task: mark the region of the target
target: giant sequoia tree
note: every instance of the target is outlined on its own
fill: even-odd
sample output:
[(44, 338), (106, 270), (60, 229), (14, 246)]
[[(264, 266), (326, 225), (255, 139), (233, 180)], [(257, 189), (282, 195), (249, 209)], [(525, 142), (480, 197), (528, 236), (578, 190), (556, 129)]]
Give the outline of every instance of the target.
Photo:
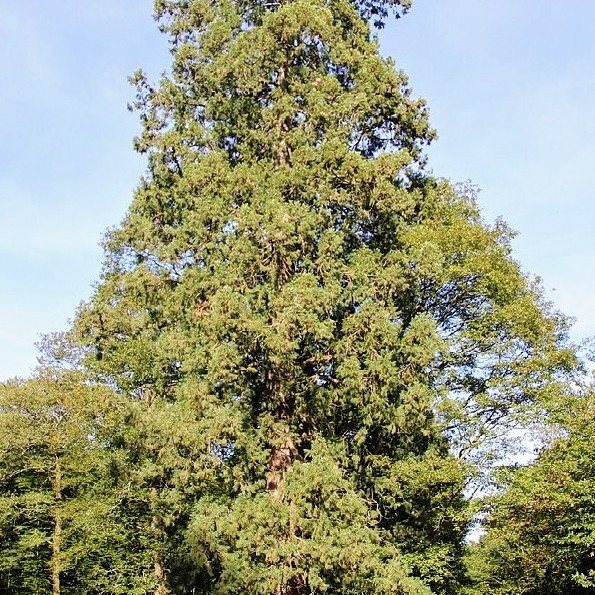
[(173, 69), (154, 87), (141, 72), (134, 77), (143, 127), (136, 149), (148, 155), (148, 171), (122, 224), (107, 235), (105, 272), (93, 298), (78, 314), (74, 329), (87, 350), (86, 367), (141, 405), (129, 466), (148, 513), (145, 524), (157, 592), (287, 594), (310, 593), (454, 593), (462, 578), (459, 560), (466, 519), (462, 494), (464, 466), (448, 452), (467, 452), (481, 436), (556, 389), (557, 376), (573, 362), (559, 346), (562, 328), (510, 258), (507, 228), (482, 224), (472, 197), (424, 173), (423, 148), (433, 137), (423, 102), (412, 98), (404, 74), (380, 56), (366, 18), (385, 18), (389, 4), (340, 0), (237, 1), (157, 0), (156, 15), (171, 41)]

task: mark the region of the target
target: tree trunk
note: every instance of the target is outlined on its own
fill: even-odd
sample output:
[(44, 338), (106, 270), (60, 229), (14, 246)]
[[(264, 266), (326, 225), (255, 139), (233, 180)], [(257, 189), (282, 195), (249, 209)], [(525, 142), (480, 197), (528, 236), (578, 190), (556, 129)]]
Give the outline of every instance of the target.
[(158, 557), (154, 557), (154, 575), (156, 579), (157, 583), (157, 588), (154, 595), (168, 595), (169, 591), (166, 585), (165, 580), (165, 572), (163, 567)]
[[(157, 587), (154, 595), (169, 595), (170, 591), (167, 587), (166, 572), (162, 563), (159, 553), (154, 550), (153, 561), (153, 572), (156, 582)], [(157, 496), (157, 488), (151, 488), (151, 501), (152, 515), (150, 529), (156, 541), (159, 535), (159, 522), (156, 514)]]
[(61, 484), (62, 480), (60, 459), (56, 457), (54, 469), (53, 483), (54, 497), (54, 526), (52, 542), (52, 554), (50, 563), (52, 579), (52, 595), (60, 595), (60, 581), (61, 563), (60, 559), (61, 551), (62, 525), (62, 497)]
[[(279, 400), (279, 405), (276, 412), (276, 426), (270, 430), (271, 453), (268, 460), (268, 469), (266, 479), (266, 489), (272, 498), (278, 500), (288, 498), (282, 493), (286, 474), (290, 473), (297, 455), (297, 448), (288, 422), (295, 415), (293, 398), (284, 396), (281, 378), (289, 379), (291, 375), (281, 373), (277, 370), (269, 370), (267, 388), (270, 396)], [(306, 577), (299, 573), (294, 574), (295, 568), (293, 554), (289, 553), (285, 563), (289, 576), (285, 576), (277, 586), (274, 595), (307, 595), (311, 593)], [(290, 510), (287, 540), (293, 539), (299, 530), (295, 523), (296, 510), (294, 500), (289, 498), (288, 505)]]
[(282, 496), (282, 485), (285, 475), (291, 471), (296, 453), (296, 446), (288, 422), (295, 413), (293, 400), (284, 395), (283, 383), (281, 379), (289, 377), (289, 373), (284, 373), (277, 370), (268, 370), (267, 375), (267, 392), (272, 400), (278, 400), (278, 405), (275, 413), (276, 421), (275, 427), (271, 428), (270, 440), (271, 452), (268, 462), (268, 470), (266, 480), (266, 489), (276, 500)]

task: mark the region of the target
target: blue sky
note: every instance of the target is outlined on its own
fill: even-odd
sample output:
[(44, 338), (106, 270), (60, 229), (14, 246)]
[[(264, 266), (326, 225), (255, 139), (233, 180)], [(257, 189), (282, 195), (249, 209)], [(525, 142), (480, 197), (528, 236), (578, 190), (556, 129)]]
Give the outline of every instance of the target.
[[(520, 233), (514, 242), (515, 254), (525, 270), (542, 277), (547, 294), (562, 311), (576, 318), (573, 336), (576, 340), (595, 334), (595, 276), (595, 201), (595, 4), (585, 0), (416, 0), (409, 16), (388, 25), (381, 36), (382, 50), (409, 74), (414, 93), (427, 99), (439, 138), (430, 150), (430, 164), (436, 174), (457, 181), (470, 180), (481, 187), (480, 202), (488, 222), (500, 215)], [(102, 253), (98, 244), (104, 231), (122, 218), (145, 164), (131, 149), (131, 139), (139, 130), (136, 116), (125, 109), (133, 94), (125, 79), (140, 66), (154, 77), (169, 64), (165, 40), (155, 29), (149, 0), (2, 0), (3, 16), (0, 27), (0, 378), (27, 375), (36, 363), (35, 342), (40, 334), (65, 329), (81, 300), (88, 298), (99, 275)]]

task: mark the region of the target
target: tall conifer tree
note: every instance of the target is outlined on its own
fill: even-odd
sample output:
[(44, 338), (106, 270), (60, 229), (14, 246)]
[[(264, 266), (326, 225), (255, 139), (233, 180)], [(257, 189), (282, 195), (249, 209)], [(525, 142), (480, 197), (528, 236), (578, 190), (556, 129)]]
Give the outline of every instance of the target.
[[(144, 420), (156, 419), (172, 428), (192, 428), (192, 440), (183, 432), (145, 432), (132, 465), (144, 461), (136, 477), (150, 505), (155, 550), (153, 569), (160, 593), (276, 594), (321, 593), (454, 593), (461, 579), (460, 550), (465, 527), (462, 465), (449, 454), (445, 433), (463, 451), (493, 424), (540, 396), (572, 358), (559, 348), (560, 322), (547, 312), (510, 257), (506, 227), (488, 228), (481, 222), (473, 198), (424, 173), (423, 146), (433, 138), (423, 101), (412, 98), (405, 75), (380, 56), (366, 18), (383, 19), (390, 4), (331, 0), (243, 1), (157, 0), (156, 16), (171, 39), (172, 73), (153, 86), (140, 71), (134, 78), (143, 126), (136, 148), (148, 156), (148, 171), (122, 224), (107, 235), (105, 271), (93, 299), (79, 311), (75, 331), (88, 349), (87, 366), (144, 407)], [(176, 549), (185, 537), (184, 551), (196, 574), (175, 574)]]

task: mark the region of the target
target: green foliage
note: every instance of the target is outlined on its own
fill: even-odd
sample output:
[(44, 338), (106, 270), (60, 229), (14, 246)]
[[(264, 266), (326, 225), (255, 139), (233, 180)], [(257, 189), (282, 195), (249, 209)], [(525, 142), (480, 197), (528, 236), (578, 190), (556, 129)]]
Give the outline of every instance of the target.
[(126, 495), (116, 473), (117, 451), (106, 441), (115, 422), (113, 409), (118, 400), (107, 388), (87, 384), (78, 374), (68, 374), (57, 377), (47, 374), (25, 382), (13, 381), (0, 386), (0, 572), (1, 592), (18, 594), (85, 593), (142, 594), (152, 581), (143, 581), (132, 571), (142, 561), (137, 549), (136, 527), (126, 525), (121, 514)]
[[(400, 15), (409, 1), (290, 0), (286, 2), (157, 0), (155, 14), (171, 41), (172, 71), (153, 86), (140, 71), (133, 77), (143, 129), (135, 147), (148, 158), (148, 170), (121, 225), (107, 234), (105, 268), (93, 298), (79, 310), (72, 333), (53, 345), (54, 356), (79, 361), (86, 374), (113, 390), (101, 390), (87, 381), (64, 385), (66, 376), (6, 387), (7, 400), (0, 410), (23, 441), (21, 450), (2, 436), (6, 460), (0, 487), (8, 511), (0, 520), (6, 538), (1, 561), (5, 588), (46, 592), (58, 576), (66, 593), (248, 594), (457, 594), (466, 580), (461, 554), (470, 512), (462, 494), (470, 469), (460, 458), (478, 459), (489, 451), (486, 441), (563, 394), (576, 359), (564, 346), (565, 321), (550, 310), (510, 256), (510, 232), (504, 225), (486, 226), (480, 219), (472, 189), (456, 188), (425, 173), (424, 147), (433, 139), (424, 102), (412, 97), (405, 75), (381, 57), (366, 18), (381, 22), (393, 8)], [(57, 488), (57, 460), (66, 486)], [(69, 412), (55, 427), (50, 417)], [(21, 404), (36, 394), (35, 406)]]
[(236, 593), (240, 591), (269, 593), (273, 584), (287, 585), (291, 592), (342, 593), (430, 593), (422, 585), (408, 577), (408, 570), (400, 561), (399, 551), (382, 542), (374, 527), (379, 520), (337, 462), (346, 459), (346, 454), (320, 440), (313, 444), (306, 461), (297, 462), (287, 478), (282, 498), (271, 498), (268, 493), (242, 494), (230, 501), (223, 499), (204, 499), (198, 503), (189, 531), (192, 549), (214, 577), (217, 566), (221, 569), (212, 593)]
[(477, 583), (477, 592), (501, 595), (536, 595), (545, 593), (553, 595), (578, 595), (592, 593), (595, 588), (595, 412), (593, 395), (576, 401), (563, 421), (563, 434), (544, 450), (532, 465), (513, 471), (509, 488), (492, 502), (492, 512), (487, 525), (487, 535), (471, 550), (470, 561)]
[(562, 348), (564, 321), (550, 312), (510, 256), (509, 229), (499, 224), (490, 229), (480, 219), (471, 190), (458, 190), (424, 173), (423, 147), (434, 137), (423, 102), (412, 98), (405, 75), (381, 57), (363, 15), (385, 16), (390, 4), (292, 0), (278, 3), (157, 1), (156, 14), (171, 41), (173, 69), (154, 87), (140, 71), (133, 78), (144, 129), (135, 146), (148, 156), (148, 171), (123, 222), (106, 237), (106, 265), (96, 293), (77, 315), (74, 335), (86, 352), (85, 367), (133, 401), (135, 410), (120, 436), (136, 494), (147, 513), (136, 521), (154, 557), (142, 572), (153, 573), (161, 592), (234, 593), (373, 593), (456, 592), (464, 578), (460, 555), (468, 517), (462, 493), (467, 471), (448, 451), (484, 453), (486, 439), (563, 390), (564, 375), (574, 368), (573, 355)]

